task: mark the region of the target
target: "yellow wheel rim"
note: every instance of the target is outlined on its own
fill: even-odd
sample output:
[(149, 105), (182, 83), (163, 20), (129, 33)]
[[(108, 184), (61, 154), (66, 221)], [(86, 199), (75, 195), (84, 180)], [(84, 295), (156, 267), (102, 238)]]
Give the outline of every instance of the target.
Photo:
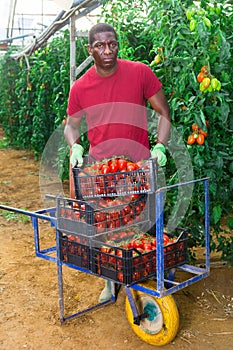
[[(129, 301), (126, 296), (126, 313), (130, 324), (134, 332), (144, 341), (152, 345), (161, 346), (165, 345), (171, 342), (175, 337), (178, 331), (179, 327), (179, 314), (174, 298), (170, 295), (162, 298), (158, 298), (154, 296), (138, 291), (132, 289), (133, 296), (139, 313), (147, 312), (148, 317), (141, 321), (139, 326), (134, 324), (133, 315)], [(149, 280), (142, 284), (145, 288), (156, 289), (156, 282)]]

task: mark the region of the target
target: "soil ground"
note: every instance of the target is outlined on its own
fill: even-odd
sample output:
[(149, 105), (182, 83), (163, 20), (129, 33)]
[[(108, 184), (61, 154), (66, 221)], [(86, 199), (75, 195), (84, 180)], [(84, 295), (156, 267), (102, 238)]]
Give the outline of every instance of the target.
[[(0, 210), (0, 237), (1, 241), (0, 260), (0, 292), (1, 298), (0, 321), (0, 350), (20, 350), (24, 349), (37, 350), (71, 350), (75, 349), (86, 350), (133, 350), (151, 350), (155, 348), (140, 339), (133, 331), (127, 319), (125, 312), (125, 296), (124, 287), (120, 290), (116, 303), (104, 307), (65, 322), (61, 325), (60, 321), (57, 272), (57, 267), (55, 263), (35, 256), (33, 229), (30, 221), (25, 216), (17, 215)], [(166, 350), (232, 350), (233, 334), (233, 269), (222, 262), (215, 259), (211, 261), (211, 271), (210, 276), (174, 294), (179, 308), (180, 320), (180, 327), (174, 342), (162, 347)], [(39, 162), (35, 162), (31, 154), (24, 151), (9, 149), (0, 149), (0, 162), (1, 166), (0, 175), (0, 203), (8, 206), (34, 211), (44, 208), (40, 197), (39, 184)], [(63, 271), (65, 311), (67, 315), (78, 311), (97, 303), (98, 297), (104, 283), (103, 279), (65, 267)], [(49, 227), (47, 222), (42, 222), (40, 226), (42, 234), (42, 244), (46, 247), (49, 243), (55, 244), (54, 229)]]

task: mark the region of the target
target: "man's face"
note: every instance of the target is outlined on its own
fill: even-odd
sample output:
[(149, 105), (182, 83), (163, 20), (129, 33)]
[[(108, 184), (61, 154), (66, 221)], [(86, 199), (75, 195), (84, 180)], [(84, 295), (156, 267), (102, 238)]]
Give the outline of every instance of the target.
[(96, 33), (94, 37), (94, 41), (92, 45), (88, 45), (88, 48), (89, 54), (93, 56), (94, 60), (97, 70), (109, 71), (113, 70), (116, 66), (117, 57), (118, 53), (118, 43), (114, 34), (115, 33), (109, 32), (104, 32), (100, 33)]

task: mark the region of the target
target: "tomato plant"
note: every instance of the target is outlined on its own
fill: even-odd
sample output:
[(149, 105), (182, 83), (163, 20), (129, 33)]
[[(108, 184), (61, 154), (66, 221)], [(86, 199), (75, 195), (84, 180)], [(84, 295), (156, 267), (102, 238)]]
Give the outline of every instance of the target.
[[(146, 3), (142, 0), (135, 1), (131, 0), (113, 0), (110, 7), (108, 2), (104, 2), (102, 9), (103, 20), (113, 25), (117, 30), (120, 44), (119, 57), (143, 62), (150, 65), (158, 53), (161, 57), (159, 64), (153, 64), (152, 68), (163, 84), (163, 88), (171, 108), (172, 125), (179, 131), (180, 137), (187, 146), (193, 166), (194, 178), (210, 177), (210, 214), (212, 230), (215, 239), (211, 241), (211, 249), (220, 249), (225, 259), (233, 248), (228, 236), (220, 237), (219, 233), (222, 232), (221, 221), (224, 216), (232, 215), (233, 181), (233, 150), (232, 83), (233, 70), (232, 37), (233, 28), (232, 17), (233, 9), (230, 1), (203, 0), (198, 2), (175, 0), (159, 0)], [(28, 58), (30, 69), (29, 71), (25, 59), (16, 60), (10, 59), (10, 52), (0, 59), (0, 96), (1, 102), (0, 121), (9, 145), (27, 148), (33, 151), (35, 157), (39, 158), (47, 140), (51, 133), (66, 117), (67, 98), (69, 91), (69, 34), (68, 29), (49, 43), (47, 47), (39, 49)], [(185, 224), (192, 225), (193, 239), (200, 246), (199, 234), (201, 218), (197, 213), (202, 210), (199, 192), (195, 192), (192, 205), (194, 209), (190, 207)], [(191, 145), (187, 142), (191, 127), (194, 123), (207, 134), (206, 120), (209, 120), (208, 135), (200, 148), (196, 142)], [(168, 163), (164, 169), (167, 182), (172, 184), (176, 181), (178, 172), (182, 175), (183, 169), (176, 169), (174, 159), (168, 155)], [(61, 179), (68, 178), (68, 164), (67, 145), (63, 143), (56, 163), (61, 167)], [(81, 64), (87, 56), (86, 39), (77, 37), (77, 65)], [(148, 121), (150, 147), (154, 146), (157, 135), (157, 130), (153, 123)], [(197, 78), (199, 72), (211, 80), (207, 89)], [(87, 153), (89, 146), (86, 132), (81, 135), (81, 142)], [(125, 171), (127, 163), (123, 157), (118, 163), (120, 171)], [(178, 142), (174, 155), (182, 159), (183, 154)], [(176, 202), (172, 196), (168, 201), (170, 206)], [(97, 191), (104, 193), (101, 183)], [(66, 162), (60, 162), (66, 155)]]

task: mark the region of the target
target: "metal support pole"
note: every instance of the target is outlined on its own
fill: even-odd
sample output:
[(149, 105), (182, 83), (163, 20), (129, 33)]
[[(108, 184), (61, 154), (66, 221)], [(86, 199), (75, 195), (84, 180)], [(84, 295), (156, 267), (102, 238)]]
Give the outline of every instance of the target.
[(70, 87), (72, 86), (76, 79), (76, 38), (75, 19), (75, 15), (72, 15), (70, 19)]

